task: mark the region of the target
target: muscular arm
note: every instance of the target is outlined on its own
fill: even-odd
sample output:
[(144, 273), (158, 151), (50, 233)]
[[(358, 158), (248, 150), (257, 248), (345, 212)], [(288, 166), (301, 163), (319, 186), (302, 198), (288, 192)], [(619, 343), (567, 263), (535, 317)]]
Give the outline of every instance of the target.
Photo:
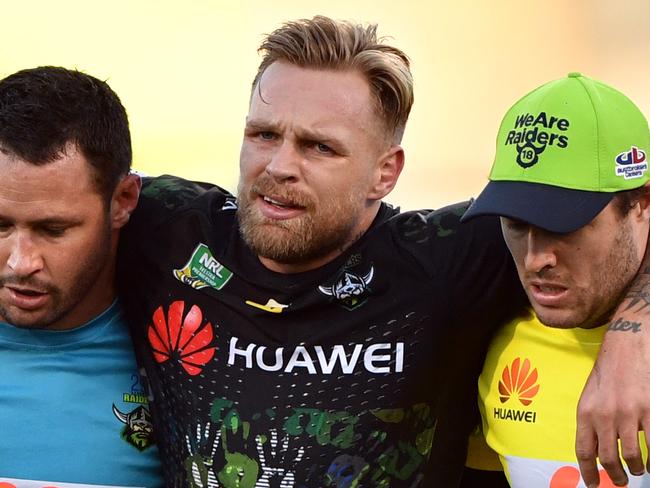
[(646, 255), (638, 275), (612, 318), (596, 363), (586, 385), (579, 403), (576, 439), (576, 453), (585, 484), (589, 487), (598, 485), (599, 478), (596, 460), (596, 455), (616, 486), (625, 486), (628, 480), (620, 459), (618, 449), (618, 438), (621, 443), (621, 454), (632, 474), (641, 474), (645, 471), (639, 443), (638, 431), (650, 432), (650, 252), (646, 249)]

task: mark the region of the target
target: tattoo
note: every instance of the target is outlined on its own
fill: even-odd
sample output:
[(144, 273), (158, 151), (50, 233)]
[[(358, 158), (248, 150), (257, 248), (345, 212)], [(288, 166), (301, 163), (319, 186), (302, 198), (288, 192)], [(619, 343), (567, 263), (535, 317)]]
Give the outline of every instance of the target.
[(631, 331), (634, 333), (640, 332), (641, 326), (641, 322), (632, 322), (619, 318), (608, 326), (608, 330), (616, 331), (620, 331), (624, 332)]
[(650, 290), (645, 289), (650, 283), (639, 283), (633, 285), (628, 291), (625, 297), (628, 302), (623, 311), (634, 309), (638, 307), (637, 311), (641, 311), (650, 306)]
[(650, 265), (647, 264), (650, 259), (650, 251), (647, 251), (644, 257), (644, 262), (627, 292), (624, 298), (627, 303), (625, 307), (622, 311), (633, 309), (638, 312), (642, 311), (648, 307), (650, 307)]

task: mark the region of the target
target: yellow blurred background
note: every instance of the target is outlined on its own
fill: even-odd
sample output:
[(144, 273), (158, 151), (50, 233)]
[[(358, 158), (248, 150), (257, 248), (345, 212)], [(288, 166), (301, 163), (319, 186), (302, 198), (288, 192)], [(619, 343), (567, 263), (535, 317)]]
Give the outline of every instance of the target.
[(135, 168), (151, 175), (171, 173), (194, 179), (215, 182), (234, 192), (237, 182), (239, 145), (247, 107), (250, 84), (260, 59), (255, 51), (264, 33), (269, 33), (286, 20), (309, 17), (317, 14), (379, 24), (379, 33), (410, 55), (416, 86), (416, 100), (403, 143), (407, 156), (407, 165), (396, 190), (386, 199), (406, 209), (436, 207), (477, 194), (485, 183), (493, 155), (494, 138), (502, 115), (515, 100), (540, 84), (577, 70), (614, 86), (632, 98), (647, 115), (650, 111), (650, 65), (646, 56), (650, 49), (650, 2), (646, 0), (488, 0), (311, 0), (240, 1), (202, 0), (131, 0), (94, 1), (90, 0), (25, 1), (2, 2), (0, 38), (0, 77), (20, 69), (49, 64), (75, 68), (106, 80), (120, 96), (129, 113), (133, 136)]

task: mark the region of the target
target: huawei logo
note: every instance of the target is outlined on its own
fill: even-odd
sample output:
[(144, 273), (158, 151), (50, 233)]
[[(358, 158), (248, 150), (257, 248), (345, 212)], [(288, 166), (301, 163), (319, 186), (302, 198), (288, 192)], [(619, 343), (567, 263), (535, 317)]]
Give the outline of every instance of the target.
[(212, 359), (216, 348), (211, 345), (213, 338), (213, 328), (210, 322), (204, 322), (202, 310), (195, 304), (186, 313), (184, 301), (173, 301), (166, 312), (161, 305), (153, 312), (152, 321), (148, 328), (148, 338), (153, 351), (153, 355), (158, 364), (171, 360), (179, 363), (184, 370), (191, 376), (199, 375), (206, 364)]
[(531, 369), (531, 364), (529, 359), (524, 359), (522, 364), (521, 358), (515, 358), (510, 365), (505, 367), (498, 385), (501, 403), (505, 403), (514, 395), (522, 405), (527, 406), (531, 404), (533, 398), (539, 392), (538, 376), (537, 368)]

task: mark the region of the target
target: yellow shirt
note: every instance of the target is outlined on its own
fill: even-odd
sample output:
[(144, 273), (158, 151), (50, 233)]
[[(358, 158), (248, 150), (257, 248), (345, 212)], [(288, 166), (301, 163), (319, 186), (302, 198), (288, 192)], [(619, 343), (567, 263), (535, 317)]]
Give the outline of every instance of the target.
[[(575, 453), (576, 408), (581, 392), (597, 356), (607, 326), (590, 329), (560, 329), (543, 326), (532, 313), (529, 317), (519, 318), (500, 329), (490, 346), (479, 382), (479, 402), (483, 423), (483, 431), (489, 446), (498, 453), (511, 486), (515, 488), (571, 488), (584, 487), (579, 474)], [(650, 476), (630, 477), (629, 487), (650, 487)], [(601, 468), (601, 488), (614, 486)]]

